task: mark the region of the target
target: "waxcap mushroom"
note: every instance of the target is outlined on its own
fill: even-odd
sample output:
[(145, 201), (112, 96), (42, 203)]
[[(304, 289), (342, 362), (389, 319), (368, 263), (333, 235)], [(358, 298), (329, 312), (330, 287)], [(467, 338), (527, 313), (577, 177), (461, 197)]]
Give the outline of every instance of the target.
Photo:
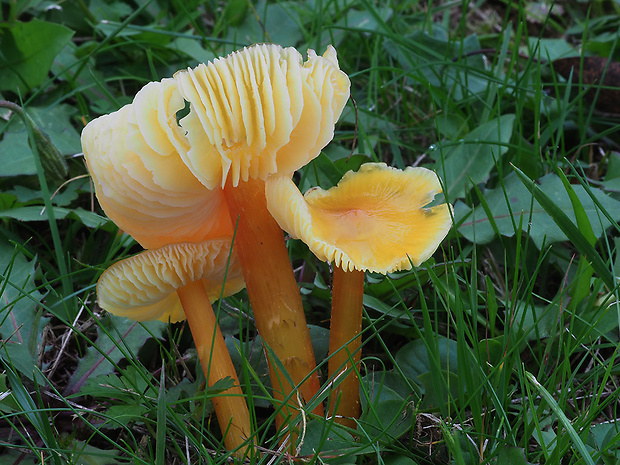
[(281, 227), (294, 237), (302, 240), (319, 259), (333, 263), (344, 270), (364, 270), (384, 273), (411, 268), (427, 260), (447, 234), (452, 224), (451, 207), (447, 203), (424, 209), (442, 189), (439, 179), (433, 171), (420, 167), (401, 170), (379, 163), (366, 163), (356, 172), (348, 171), (337, 185), (328, 190), (312, 188), (303, 196), (290, 178), (285, 176), (271, 176), (266, 183), (266, 194), (269, 210)]
[(233, 294), (244, 288), (243, 276), (236, 254), (231, 252), (231, 238), (223, 238), (194, 243), (180, 243), (167, 245), (156, 249), (149, 249), (134, 256), (120, 261), (109, 267), (101, 276), (97, 285), (97, 293), (100, 306), (111, 313), (139, 321), (156, 320), (175, 322), (185, 319), (185, 314), (176, 290), (194, 281), (202, 280), (211, 302)]
[(83, 149), (99, 202), (109, 218), (130, 234), (145, 248), (154, 248), (174, 242), (198, 242), (208, 238), (232, 234), (231, 222), (220, 190), (208, 191), (192, 174), (178, 155), (179, 151), (187, 151), (188, 147), (183, 131), (176, 122), (176, 112), (184, 107), (184, 102), (173, 79), (165, 79), (160, 82), (151, 82), (138, 92), (132, 103), (111, 114), (102, 116), (92, 121), (84, 128), (81, 138)]
[(291, 174), (317, 156), (322, 148), (333, 138), (334, 126), (348, 99), (350, 83), (347, 75), (339, 69), (335, 49), (330, 46), (322, 57), (309, 49), (307, 62), (303, 62), (301, 55), (297, 50), (270, 44), (260, 44), (249, 47), (195, 68), (177, 72), (174, 76), (183, 97), (190, 105), (190, 113), (179, 121), (184, 130), (191, 149), (180, 154), (191, 171), (207, 188), (224, 187), (229, 177), (233, 186), (249, 178), (265, 180), (272, 173)]

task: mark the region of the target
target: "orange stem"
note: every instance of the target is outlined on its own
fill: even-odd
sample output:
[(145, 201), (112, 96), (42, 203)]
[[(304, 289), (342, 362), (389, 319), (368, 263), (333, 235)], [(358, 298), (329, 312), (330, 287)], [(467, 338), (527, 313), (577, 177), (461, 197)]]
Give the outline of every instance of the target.
[(178, 289), (177, 293), (180, 299), (191, 330), (208, 386), (212, 386), (216, 382), (227, 377), (233, 378), (234, 386), (213, 398), (214, 408), (224, 439), (224, 444), (228, 450), (238, 450), (238, 454), (244, 454), (247, 448), (247, 439), (251, 437), (251, 422), (248, 408), (226, 345), (202, 281), (195, 281)]
[(359, 370), (359, 364), (361, 357), (361, 335), (363, 304), (364, 271), (345, 271), (339, 267), (334, 267), (333, 274), (332, 311), (330, 329), (330, 337), (328, 369), (329, 377), (337, 386), (331, 394), (329, 412), (336, 417), (335, 422), (348, 427), (355, 428), (356, 424), (355, 419), (359, 418), (360, 412), (359, 381), (357, 374), (353, 367)]
[[(300, 408), (294, 386), (298, 385), (302, 403), (313, 398), (320, 388), (313, 350), (298, 285), (295, 279), (282, 230), (268, 211), (265, 198), (264, 181), (250, 179), (233, 188), (228, 182), (223, 192), (228, 205), (233, 225), (237, 225), (235, 243), (242, 266), (246, 285), (256, 322), (257, 329), (267, 345), (280, 362), (293, 383), (293, 387), (287, 380), (287, 376), (270, 360), (270, 376), (275, 398), (280, 400), (291, 396), (287, 406), (283, 406), (281, 414), (277, 418), (277, 426), (282, 426), (287, 416), (294, 418)], [(313, 411), (317, 415), (323, 415), (323, 408), (320, 403)]]

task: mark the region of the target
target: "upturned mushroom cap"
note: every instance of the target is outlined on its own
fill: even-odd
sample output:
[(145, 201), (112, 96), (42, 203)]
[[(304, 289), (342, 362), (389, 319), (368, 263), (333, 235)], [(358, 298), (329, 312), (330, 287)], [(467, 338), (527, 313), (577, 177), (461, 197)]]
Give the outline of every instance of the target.
[(403, 171), (390, 167), (383, 163), (370, 163), (362, 165), (358, 172), (348, 171), (336, 186), (326, 191), (320, 188), (312, 188), (303, 196), (290, 178), (286, 176), (271, 176), (266, 183), (266, 196), (269, 210), (280, 226), (295, 238), (301, 239), (319, 259), (333, 263), (346, 271), (356, 269), (384, 273), (411, 268), (411, 263), (416, 266), (428, 259), (446, 236), (452, 224), (450, 204), (443, 204), (429, 208), (423, 208), (442, 190), (438, 177), (434, 172), (424, 168), (407, 168)]
[(250, 178), (263, 180), (273, 173), (290, 174), (312, 160), (333, 137), (334, 126), (349, 97), (349, 78), (339, 69), (335, 49), (330, 46), (322, 57), (309, 49), (307, 62), (302, 62), (301, 54), (292, 48), (283, 48), (277, 45), (263, 44), (249, 47), (195, 68), (176, 73), (174, 78), (184, 99), (190, 103), (190, 113), (180, 121), (191, 147), (188, 151), (180, 153), (190, 170), (209, 189), (225, 185), (229, 175), (233, 186)]
[(132, 104), (127, 105), (116, 112), (95, 119), (84, 128), (81, 138), (86, 161), (95, 186), (97, 197), (106, 214), (122, 229), (129, 233), (145, 248), (153, 248), (175, 242), (195, 242), (218, 236), (232, 234), (232, 228), (220, 189), (209, 191), (198, 181), (179, 157), (179, 153), (190, 149), (183, 130), (176, 122), (176, 112), (183, 108), (185, 104), (172, 79), (165, 79), (160, 82), (151, 82), (139, 91)]
[(171, 244), (160, 248), (147, 250), (129, 258), (120, 261), (109, 267), (101, 276), (97, 285), (98, 302), (101, 307), (111, 313), (138, 321), (157, 320), (176, 322), (186, 318), (179, 299), (176, 290), (184, 285), (201, 279), (211, 301), (234, 294), (244, 288), (242, 271), (236, 254), (230, 250), (231, 240), (228, 238), (194, 243)]

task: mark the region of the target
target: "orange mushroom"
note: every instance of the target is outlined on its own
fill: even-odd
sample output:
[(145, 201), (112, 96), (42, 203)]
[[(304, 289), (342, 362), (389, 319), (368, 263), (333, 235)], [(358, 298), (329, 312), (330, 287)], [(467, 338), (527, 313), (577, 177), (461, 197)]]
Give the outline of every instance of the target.
[(127, 232), (146, 249), (177, 242), (194, 242), (225, 235), (232, 236), (233, 231), (228, 212), (221, 190), (207, 190), (196, 178), (179, 157), (179, 152), (187, 151), (189, 147), (182, 128), (176, 123), (176, 112), (184, 107), (184, 102), (173, 79), (165, 79), (160, 82), (151, 82), (138, 92), (132, 103), (111, 114), (102, 116), (90, 122), (83, 130), (81, 138), (85, 158), (99, 202), (110, 219)]
[[(184, 102), (171, 78), (144, 87), (136, 96), (133, 103), (89, 123), (82, 132), (82, 146), (98, 199), (106, 213), (113, 221), (149, 250), (137, 256), (114, 265), (101, 276), (98, 288), (100, 305), (110, 312), (140, 320), (153, 319), (176, 321), (187, 318), (209, 386), (226, 376), (232, 378), (236, 385), (213, 403), (228, 449), (243, 449), (251, 431), (249, 411), (238, 384), (237, 377), (217, 325), (210, 301), (218, 296), (223, 284), (223, 295), (233, 294), (244, 286), (236, 253), (231, 252), (232, 229), (227, 209), (220, 190), (207, 190), (187, 168), (178, 155), (178, 151), (187, 148), (182, 129), (176, 124), (175, 113)], [(230, 254), (231, 264), (224, 284), (224, 265)]]
[(231, 253), (231, 238), (193, 243), (176, 243), (149, 250), (115, 263), (102, 274), (96, 287), (100, 306), (111, 313), (140, 321), (156, 319), (174, 322), (187, 318), (208, 385), (212, 386), (219, 380), (230, 378), (235, 382), (232, 387), (213, 398), (214, 408), (227, 449), (245, 451), (245, 445), (251, 437), (251, 423), (248, 408), (226, 345), (217, 323), (210, 301), (236, 293), (244, 287), (241, 269), (236, 255)]
[[(99, 118), (85, 128), (82, 139), (87, 160), (101, 204), (108, 216), (146, 247), (151, 248), (174, 242), (194, 242), (231, 233), (235, 224), (235, 240), (258, 330), (279, 363), (270, 362), (270, 375), (276, 399), (291, 399), (283, 407), (278, 423), (295, 414), (298, 407), (295, 387), (299, 386), (302, 400), (308, 401), (318, 392), (319, 384), (315, 361), (298, 286), (294, 276), (282, 230), (268, 212), (265, 201), (264, 180), (274, 173), (289, 175), (318, 155), (333, 136), (334, 126), (349, 96), (349, 79), (339, 68), (335, 50), (330, 46), (322, 57), (310, 50), (306, 62), (295, 49), (263, 44), (247, 48), (210, 63), (176, 73), (174, 78), (148, 84), (138, 93), (132, 104), (111, 115)], [(177, 122), (177, 115), (188, 102), (188, 114)], [(322, 415), (322, 406), (319, 402), (313, 412)]]
[(407, 269), (418, 265), (428, 259), (446, 236), (452, 224), (452, 210), (448, 203), (425, 208), (442, 189), (437, 174), (425, 168), (407, 168), (403, 171), (390, 167), (383, 163), (363, 164), (358, 172), (347, 172), (336, 187), (326, 190), (314, 188), (302, 195), (289, 176), (271, 176), (266, 183), (266, 197), (269, 210), (281, 227), (294, 237), (302, 240), (318, 258), (333, 264), (333, 287), (329, 358), (328, 367), (330, 378), (338, 384), (330, 403), (330, 413), (336, 417), (336, 422), (355, 428), (355, 419), (359, 417), (359, 382), (356, 372), (360, 359), (364, 274), (365, 270), (383, 273)]
[[(287, 372), (283, 374), (271, 360), (270, 375), (276, 399), (291, 398), (278, 419), (280, 426), (286, 416), (294, 416), (298, 406), (294, 388), (299, 385), (303, 400), (308, 401), (318, 392), (319, 382), (315, 367), (315, 361), (298, 286), (293, 273), (282, 231), (269, 213), (265, 204), (264, 181), (274, 173), (290, 175), (318, 155), (320, 151), (333, 137), (335, 123), (348, 99), (350, 83), (347, 76), (339, 69), (335, 50), (330, 46), (322, 57), (310, 49), (306, 63), (295, 49), (266, 44), (246, 48), (223, 58), (175, 74), (174, 78), (184, 99), (189, 102), (189, 113), (178, 122), (186, 132), (189, 149), (179, 153), (192, 172), (208, 189), (221, 189), (233, 224), (237, 224), (235, 240), (258, 330), (266, 344)], [(320, 402), (313, 412), (323, 414)]]

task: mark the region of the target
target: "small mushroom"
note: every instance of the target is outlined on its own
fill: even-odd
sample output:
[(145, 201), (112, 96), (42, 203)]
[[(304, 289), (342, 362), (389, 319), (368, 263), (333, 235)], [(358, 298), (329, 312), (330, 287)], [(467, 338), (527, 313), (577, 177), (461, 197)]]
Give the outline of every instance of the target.
[(132, 103), (111, 114), (95, 119), (86, 126), (82, 133), (82, 146), (98, 199), (106, 214), (122, 229), (133, 236), (148, 251), (114, 265), (101, 276), (98, 287), (100, 305), (112, 313), (139, 320), (156, 319), (173, 322), (187, 318), (198, 350), (205, 375), (210, 384), (228, 376), (235, 381), (235, 387), (215, 402), (216, 414), (228, 448), (237, 449), (250, 437), (251, 427), (247, 406), (239, 388), (236, 374), (216, 323), (210, 301), (219, 297), (223, 282), (226, 261), (231, 255), (231, 262), (223, 289), (224, 295), (232, 294), (244, 286), (236, 253), (230, 253), (233, 230), (221, 190), (208, 190), (199, 182), (182, 161), (178, 153), (188, 148), (183, 131), (176, 122), (176, 112), (185, 105), (173, 79), (150, 83), (139, 92)]
[(231, 238), (223, 238), (194, 243), (178, 243), (147, 250), (110, 266), (101, 276), (97, 285), (98, 300), (102, 308), (116, 315), (123, 316), (139, 321), (158, 319), (165, 321), (177, 321), (187, 318), (209, 387), (221, 379), (231, 378), (235, 385), (213, 398), (216, 414), (227, 449), (244, 451), (246, 442), (251, 436), (249, 411), (241, 390), (237, 376), (210, 302), (237, 292), (244, 287), (243, 278), (239, 262), (235, 254), (231, 252)]
[[(304, 400), (308, 401), (318, 392), (319, 383), (313, 351), (298, 286), (294, 276), (282, 230), (272, 218), (265, 204), (264, 180), (276, 173), (291, 176), (293, 172), (312, 160), (333, 137), (334, 126), (349, 96), (349, 78), (339, 69), (335, 49), (330, 46), (322, 57), (310, 49), (306, 63), (295, 49), (266, 44), (249, 47), (195, 68), (176, 73), (174, 78), (184, 99), (189, 102), (189, 113), (178, 122), (186, 132), (189, 149), (180, 153), (188, 168), (208, 189), (222, 189), (232, 223), (236, 225), (235, 244), (241, 260), (248, 292), (259, 333), (288, 373), (282, 373), (274, 362), (270, 363), (270, 374), (275, 397), (292, 399), (277, 419), (280, 426), (285, 416), (294, 416), (299, 402), (293, 394), (297, 384)], [(317, 414), (323, 414), (320, 402), (313, 411)]]
[(289, 176), (271, 176), (266, 183), (266, 197), (269, 210), (281, 227), (294, 237), (302, 240), (319, 259), (333, 264), (333, 286), (330, 340), (330, 356), (328, 368), (330, 378), (339, 382), (330, 403), (330, 413), (337, 417), (336, 422), (355, 428), (355, 419), (359, 417), (359, 381), (355, 372), (360, 359), (363, 288), (365, 270), (384, 273), (407, 269), (418, 265), (428, 259), (446, 236), (452, 224), (452, 206), (445, 204), (425, 208), (442, 189), (437, 175), (428, 169), (408, 167), (404, 171), (389, 167), (383, 163), (366, 163), (356, 172), (348, 171), (336, 186), (328, 190), (313, 188), (303, 196)]

